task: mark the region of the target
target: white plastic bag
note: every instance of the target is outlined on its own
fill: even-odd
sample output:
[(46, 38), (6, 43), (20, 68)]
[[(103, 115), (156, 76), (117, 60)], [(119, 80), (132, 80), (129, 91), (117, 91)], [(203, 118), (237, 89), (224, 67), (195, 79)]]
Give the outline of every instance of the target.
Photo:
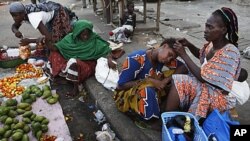
[(229, 95), (232, 95), (236, 97), (237, 103), (240, 103), (238, 104), (243, 105), (249, 98), (250, 92), (248, 83), (245, 81), (243, 82), (233, 81), (233, 84), (231, 92), (230, 91)]
[(250, 46), (246, 48), (243, 50), (243, 56), (246, 58), (250, 59)]
[(105, 58), (102, 57), (98, 59), (97, 62), (95, 76), (98, 82), (100, 83), (106, 88), (113, 91), (114, 90), (116, 89), (118, 80), (119, 79), (119, 75), (118, 70), (114, 70), (110, 68), (109, 68), (108, 64), (108, 60)]

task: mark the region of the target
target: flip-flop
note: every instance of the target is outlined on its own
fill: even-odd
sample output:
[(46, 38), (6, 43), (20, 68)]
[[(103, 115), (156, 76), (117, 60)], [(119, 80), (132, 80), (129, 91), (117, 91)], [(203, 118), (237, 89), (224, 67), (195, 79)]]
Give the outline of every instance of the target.
[(136, 121), (138, 120), (134, 121), (135, 125), (141, 129), (148, 129), (152, 127), (146, 123), (142, 121)]

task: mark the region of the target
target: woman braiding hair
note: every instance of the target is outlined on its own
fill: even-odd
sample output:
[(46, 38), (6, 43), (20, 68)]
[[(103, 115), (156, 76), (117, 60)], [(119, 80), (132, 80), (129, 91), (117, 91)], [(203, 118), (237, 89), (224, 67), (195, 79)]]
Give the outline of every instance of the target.
[[(175, 43), (174, 47), (175, 51), (185, 63), (190, 73), (185, 75), (183, 74), (177, 74), (172, 76), (172, 83), (169, 94), (167, 96), (166, 111), (172, 111), (181, 110), (190, 112), (198, 118), (206, 118), (209, 113), (215, 109), (217, 109), (221, 112), (234, 108), (236, 105), (236, 97), (229, 96), (232, 90), (233, 82), (238, 78), (241, 68), (240, 64), (241, 60), (239, 49), (237, 48), (238, 34), (238, 23), (236, 14), (230, 8), (222, 7), (222, 8), (214, 11), (207, 20), (205, 24), (204, 35), (205, 40), (207, 41), (202, 48), (197, 47), (186, 39), (182, 39)], [(193, 55), (200, 60), (200, 66), (195, 63), (187, 53), (185, 49), (187, 47)]]
[(212, 13), (213, 15), (220, 16), (225, 24), (227, 28), (227, 34), (228, 34), (227, 36), (229, 41), (237, 47), (238, 47), (238, 42), (237, 44), (238, 40), (238, 22), (237, 17), (235, 13), (232, 9), (226, 7), (222, 7), (222, 8), (217, 10)]

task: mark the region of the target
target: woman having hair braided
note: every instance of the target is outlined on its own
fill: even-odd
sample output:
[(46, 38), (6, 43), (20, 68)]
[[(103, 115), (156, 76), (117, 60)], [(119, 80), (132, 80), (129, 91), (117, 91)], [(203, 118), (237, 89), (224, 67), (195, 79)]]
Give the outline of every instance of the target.
[[(213, 12), (211, 16), (207, 20), (205, 24), (204, 38), (208, 41), (201, 50), (185, 39), (178, 40), (174, 46), (176, 52), (185, 62), (186, 66), (191, 73), (187, 75), (181, 74), (173, 75), (171, 88), (167, 98), (166, 111), (173, 111), (179, 109), (190, 112), (198, 118), (203, 117), (205, 118), (212, 110), (216, 108), (221, 111), (224, 111), (235, 107), (236, 103), (236, 97), (228, 95), (232, 88), (232, 84), (234, 80), (237, 80), (239, 73), (241, 69), (240, 64), (240, 54), (237, 47), (238, 35), (238, 26), (237, 17), (233, 10), (229, 8), (224, 7)], [(197, 66), (186, 53), (185, 48), (186, 46), (191, 51), (194, 56), (200, 59), (201, 67)]]

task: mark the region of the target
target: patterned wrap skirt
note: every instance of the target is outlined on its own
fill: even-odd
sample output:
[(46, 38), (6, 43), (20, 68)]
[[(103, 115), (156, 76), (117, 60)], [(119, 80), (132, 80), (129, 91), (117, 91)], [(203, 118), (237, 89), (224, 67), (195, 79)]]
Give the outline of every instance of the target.
[(199, 81), (194, 77), (188, 75), (184, 75), (178, 74), (172, 76), (176, 88), (179, 96), (180, 102), (180, 108), (185, 111), (187, 111), (193, 114), (198, 118), (203, 117), (205, 118), (212, 110), (216, 108), (220, 111), (223, 111), (228, 110), (236, 106), (236, 98), (223, 94), (222, 95), (222, 91), (206, 83), (202, 83)]
[(95, 74), (96, 61), (83, 61), (76, 59), (73, 58), (69, 60), (64, 59), (64, 57), (58, 52), (54, 52), (54, 51), (50, 53), (48, 64), (47, 62), (45, 73), (52, 78), (59, 75), (66, 78), (66, 79), (70, 81), (81, 82), (85, 81), (88, 78)]

